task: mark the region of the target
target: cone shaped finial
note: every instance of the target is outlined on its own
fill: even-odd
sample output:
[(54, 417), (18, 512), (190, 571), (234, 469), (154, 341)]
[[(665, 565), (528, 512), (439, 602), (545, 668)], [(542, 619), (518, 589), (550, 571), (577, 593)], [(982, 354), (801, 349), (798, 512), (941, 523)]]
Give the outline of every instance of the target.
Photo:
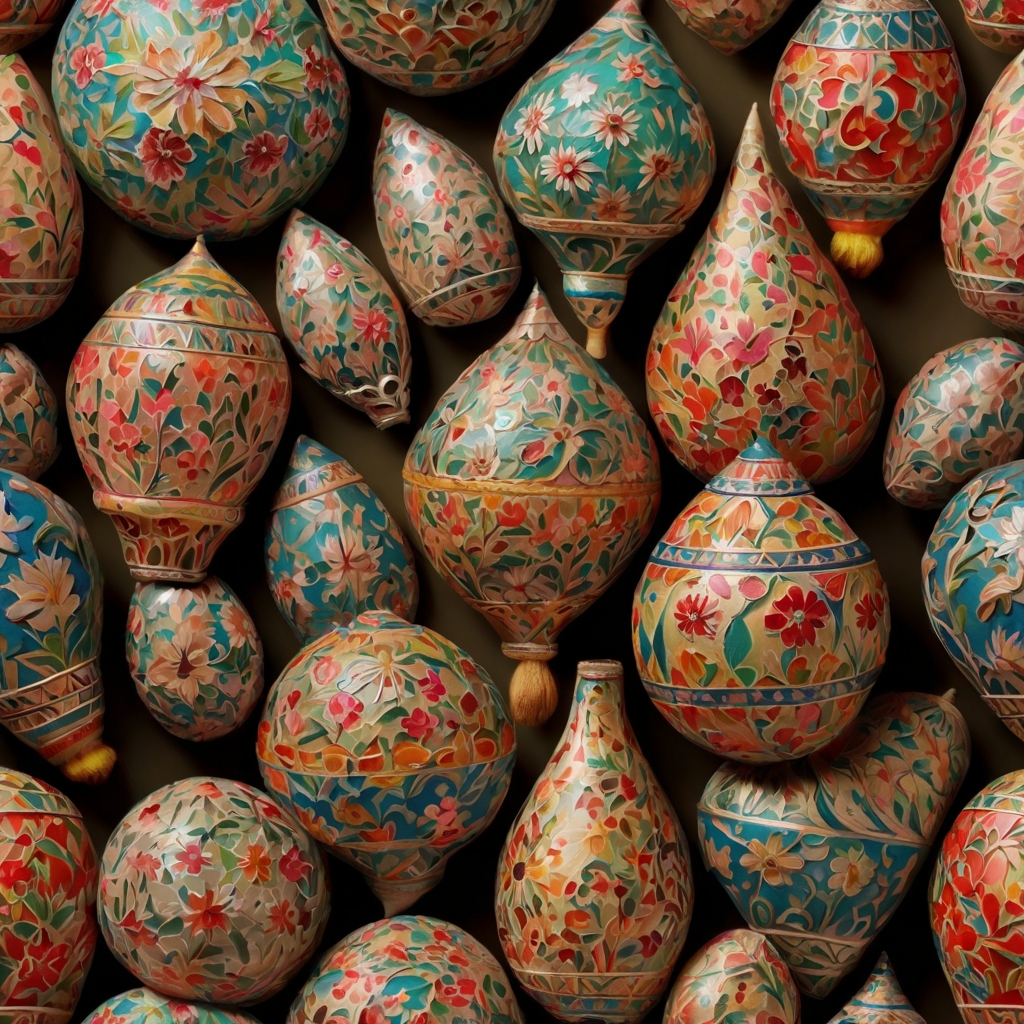
[(829, 1024), (924, 1024), (923, 1018), (916, 1012), (899, 985), (886, 953), (883, 953), (865, 984)]
[(812, 489), (808, 483), (771, 443), (763, 438), (757, 438), (734, 462), (708, 484), (707, 490), (730, 495), (770, 495), (775, 497), (810, 493)]
[(758, 105), (755, 101), (751, 107), (743, 129), (733, 163), (734, 167), (758, 173), (773, 174), (773, 170), (767, 155), (764, 132), (759, 113)]

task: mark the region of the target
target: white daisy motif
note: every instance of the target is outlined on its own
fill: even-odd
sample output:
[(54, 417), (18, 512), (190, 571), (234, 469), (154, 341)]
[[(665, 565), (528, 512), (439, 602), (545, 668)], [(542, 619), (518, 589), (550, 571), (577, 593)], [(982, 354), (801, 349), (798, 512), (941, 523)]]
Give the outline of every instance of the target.
[(597, 83), (589, 76), (577, 72), (570, 75), (563, 83), (561, 89), (561, 97), (573, 108), (578, 109), (589, 101), (597, 90)]
[(601, 169), (589, 159), (592, 154), (588, 151), (577, 153), (575, 147), (560, 144), (555, 152), (545, 154), (541, 159), (540, 168), (546, 182), (555, 182), (556, 189), (569, 192), (574, 201), (579, 199), (578, 190), (590, 192), (592, 185), (591, 173)]
[(590, 131), (598, 143), (603, 143), (606, 149), (610, 149), (615, 142), (626, 147), (636, 137), (640, 116), (628, 105), (619, 105), (609, 101), (590, 114)]
[(520, 134), (525, 141), (528, 152), (532, 153), (537, 151), (542, 145), (543, 136), (548, 130), (548, 118), (554, 113), (553, 96), (550, 92), (541, 95), (527, 107), (514, 126), (516, 132)]

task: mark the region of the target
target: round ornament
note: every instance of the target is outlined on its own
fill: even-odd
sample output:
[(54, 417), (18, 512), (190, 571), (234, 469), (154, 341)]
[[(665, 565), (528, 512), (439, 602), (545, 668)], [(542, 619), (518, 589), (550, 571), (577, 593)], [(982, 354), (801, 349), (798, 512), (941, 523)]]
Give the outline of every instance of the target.
[(230, 1010), (199, 1003), (185, 1002), (167, 997), (143, 986), (122, 993), (103, 1002), (84, 1020), (82, 1024), (260, 1024), (255, 1018), (245, 1012), (234, 1009)]
[(1024, 8), (1018, 0), (961, 0), (961, 5), (969, 28), (982, 43), (1000, 52), (1012, 54), (1018, 54), (1024, 46)]
[(8, 0), (0, 12), (0, 54), (14, 54), (30, 44), (47, 32), (59, 16), (65, 0)]
[(56, 396), (32, 359), (14, 345), (0, 343), (0, 467), (20, 473), (34, 481), (48, 469), (60, 451), (57, 435), (58, 404)]

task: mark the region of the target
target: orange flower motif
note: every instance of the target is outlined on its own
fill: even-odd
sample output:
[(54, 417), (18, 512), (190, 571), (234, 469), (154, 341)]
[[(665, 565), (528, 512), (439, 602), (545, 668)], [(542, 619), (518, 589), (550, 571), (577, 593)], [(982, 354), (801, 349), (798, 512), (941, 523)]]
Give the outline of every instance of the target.
[(265, 847), (259, 844), (249, 842), (246, 854), (240, 862), (240, 866), (245, 876), (250, 882), (267, 882), (271, 875), (272, 861)]
[(216, 904), (217, 894), (211, 890), (207, 890), (201, 897), (192, 892), (188, 894), (189, 909), (183, 913), (185, 922), (194, 935), (198, 932), (209, 932), (219, 929), (223, 931), (227, 931), (229, 923), (225, 904)]

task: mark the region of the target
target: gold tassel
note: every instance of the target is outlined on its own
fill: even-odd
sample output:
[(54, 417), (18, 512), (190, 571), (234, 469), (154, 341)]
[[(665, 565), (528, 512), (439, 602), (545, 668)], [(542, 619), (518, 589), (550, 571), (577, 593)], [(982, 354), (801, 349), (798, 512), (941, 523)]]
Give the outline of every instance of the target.
[(68, 761), (59, 766), (65, 775), (72, 781), (92, 785), (96, 785), (106, 780), (109, 776), (117, 759), (116, 753), (110, 746), (101, 743), (78, 753)]
[(538, 726), (544, 724), (555, 711), (558, 701), (558, 693), (555, 678), (546, 660), (521, 660), (515, 669), (510, 686), (510, 705), (513, 718), (517, 723), (530, 726)]
[(883, 257), (883, 248), (881, 238), (871, 234), (840, 231), (834, 234), (831, 243), (831, 256), (835, 263), (853, 277), (859, 279), (865, 278), (881, 264)]

